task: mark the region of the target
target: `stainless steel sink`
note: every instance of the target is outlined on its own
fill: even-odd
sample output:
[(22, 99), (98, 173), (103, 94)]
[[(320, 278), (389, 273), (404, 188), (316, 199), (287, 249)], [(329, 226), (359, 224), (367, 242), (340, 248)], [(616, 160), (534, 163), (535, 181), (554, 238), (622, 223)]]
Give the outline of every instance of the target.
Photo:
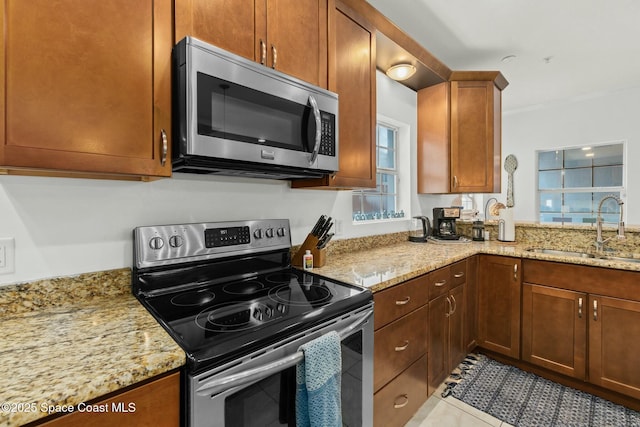
[(526, 250), (529, 252), (546, 254), (570, 257), (587, 258), (596, 260), (628, 262), (635, 263), (640, 263), (640, 258), (624, 257), (616, 256), (600, 255), (596, 255), (591, 253), (572, 251), (568, 251), (552, 249), (542, 248), (530, 248)]
[(583, 252), (569, 251), (551, 249), (541, 248), (530, 248), (526, 251), (530, 252), (546, 254), (562, 256), (574, 257), (587, 258), (596, 258), (593, 254)]

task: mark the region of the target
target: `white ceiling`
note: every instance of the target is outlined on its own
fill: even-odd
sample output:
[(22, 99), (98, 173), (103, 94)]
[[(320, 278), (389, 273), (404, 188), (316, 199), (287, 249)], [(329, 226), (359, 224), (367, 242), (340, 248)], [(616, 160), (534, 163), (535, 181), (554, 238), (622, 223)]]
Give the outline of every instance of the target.
[[(510, 111), (577, 98), (594, 96), (627, 88), (640, 86), (640, 1), (636, 0), (366, 0), (452, 70), (500, 70), (510, 83), (503, 93), (503, 111)], [(508, 54), (517, 56), (510, 62), (501, 61)]]

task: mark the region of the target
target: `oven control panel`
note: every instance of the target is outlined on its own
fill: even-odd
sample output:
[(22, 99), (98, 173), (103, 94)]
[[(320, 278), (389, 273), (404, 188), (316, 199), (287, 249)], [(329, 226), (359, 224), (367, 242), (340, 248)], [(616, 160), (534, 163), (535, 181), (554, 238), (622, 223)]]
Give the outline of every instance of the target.
[(238, 255), (289, 248), (291, 244), (289, 221), (285, 219), (259, 220), (179, 224), (138, 227), (134, 230), (134, 261), (137, 268), (145, 268), (154, 266), (228, 257)]

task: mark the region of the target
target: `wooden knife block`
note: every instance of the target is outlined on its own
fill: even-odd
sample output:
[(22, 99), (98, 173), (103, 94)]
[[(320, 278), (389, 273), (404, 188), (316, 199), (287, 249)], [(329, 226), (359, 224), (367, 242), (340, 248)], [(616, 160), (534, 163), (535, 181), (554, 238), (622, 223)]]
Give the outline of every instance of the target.
[(293, 255), (292, 264), (297, 267), (303, 267), (303, 257), (306, 251), (309, 250), (313, 256), (313, 268), (325, 266), (326, 261), (326, 248), (321, 249), (317, 249), (317, 245), (319, 240), (315, 235), (309, 234), (296, 253)]

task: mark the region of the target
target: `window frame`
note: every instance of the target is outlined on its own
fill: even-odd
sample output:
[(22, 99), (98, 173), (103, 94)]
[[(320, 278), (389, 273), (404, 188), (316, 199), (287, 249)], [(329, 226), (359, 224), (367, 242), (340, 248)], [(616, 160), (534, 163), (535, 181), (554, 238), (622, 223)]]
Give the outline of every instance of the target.
[[(536, 211), (538, 223), (544, 224), (579, 225), (594, 226), (596, 219), (598, 202), (607, 194), (617, 194), (624, 202), (626, 198), (627, 160), (627, 149), (628, 145), (626, 140), (616, 140), (593, 144), (588, 144), (550, 149), (542, 149), (536, 150), (535, 162), (536, 196)], [(556, 151), (563, 151), (610, 146), (622, 145), (622, 163), (606, 166), (620, 166), (622, 169), (621, 186), (591, 187), (564, 187), (565, 171), (583, 168), (589, 168), (591, 172), (592, 186), (595, 169), (603, 166), (595, 165), (592, 161), (590, 166), (572, 167), (566, 167), (564, 152), (561, 168), (540, 169), (540, 153)], [(566, 194), (591, 194), (591, 212), (570, 212), (565, 203)], [(551, 170), (559, 170), (561, 174), (561, 186), (556, 188), (540, 188), (540, 172), (545, 172)], [(544, 212), (541, 208), (541, 199), (543, 194), (558, 194), (560, 198), (560, 212), (554, 211)], [(603, 217), (606, 222), (617, 222), (619, 215), (619, 211), (610, 212), (611, 205), (603, 205)], [(543, 220), (543, 215), (551, 213), (559, 215), (551, 220)], [(574, 222), (571, 214), (583, 215), (582, 222)], [(599, 200), (592, 196), (596, 194), (600, 194)]]
[[(404, 210), (396, 211), (400, 205), (400, 183), (399, 160), (399, 140), (400, 126), (378, 118), (376, 125), (376, 189), (360, 189), (352, 191), (352, 220), (356, 223), (362, 223), (385, 220), (405, 219)], [(393, 134), (393, 168), (381, 167), (379, 163), (380, 159), (380, 149), (388, 150), (390, 148), (380, 145), (380, 129), (382, 127), (391, 130)], [(382, 210), (383, 202), (380, 204), (381, 210), (375, 214), (363, 212), (364, 200), (367, 195), (377, 195), (382, 199), (389, 196), (393, 197), (394, 203), (394, 210), (387, 212), (385, 217), (386, 210)], [(394, 181), (394, 192), (385, 192), (382, 187), (381, 174), (392, 176)], [(360, 208), (357, 212), (353, 210), (354, 200), (357, 196), (360, 200)], [(370, 219), (368, 215), (374, 215)]]

